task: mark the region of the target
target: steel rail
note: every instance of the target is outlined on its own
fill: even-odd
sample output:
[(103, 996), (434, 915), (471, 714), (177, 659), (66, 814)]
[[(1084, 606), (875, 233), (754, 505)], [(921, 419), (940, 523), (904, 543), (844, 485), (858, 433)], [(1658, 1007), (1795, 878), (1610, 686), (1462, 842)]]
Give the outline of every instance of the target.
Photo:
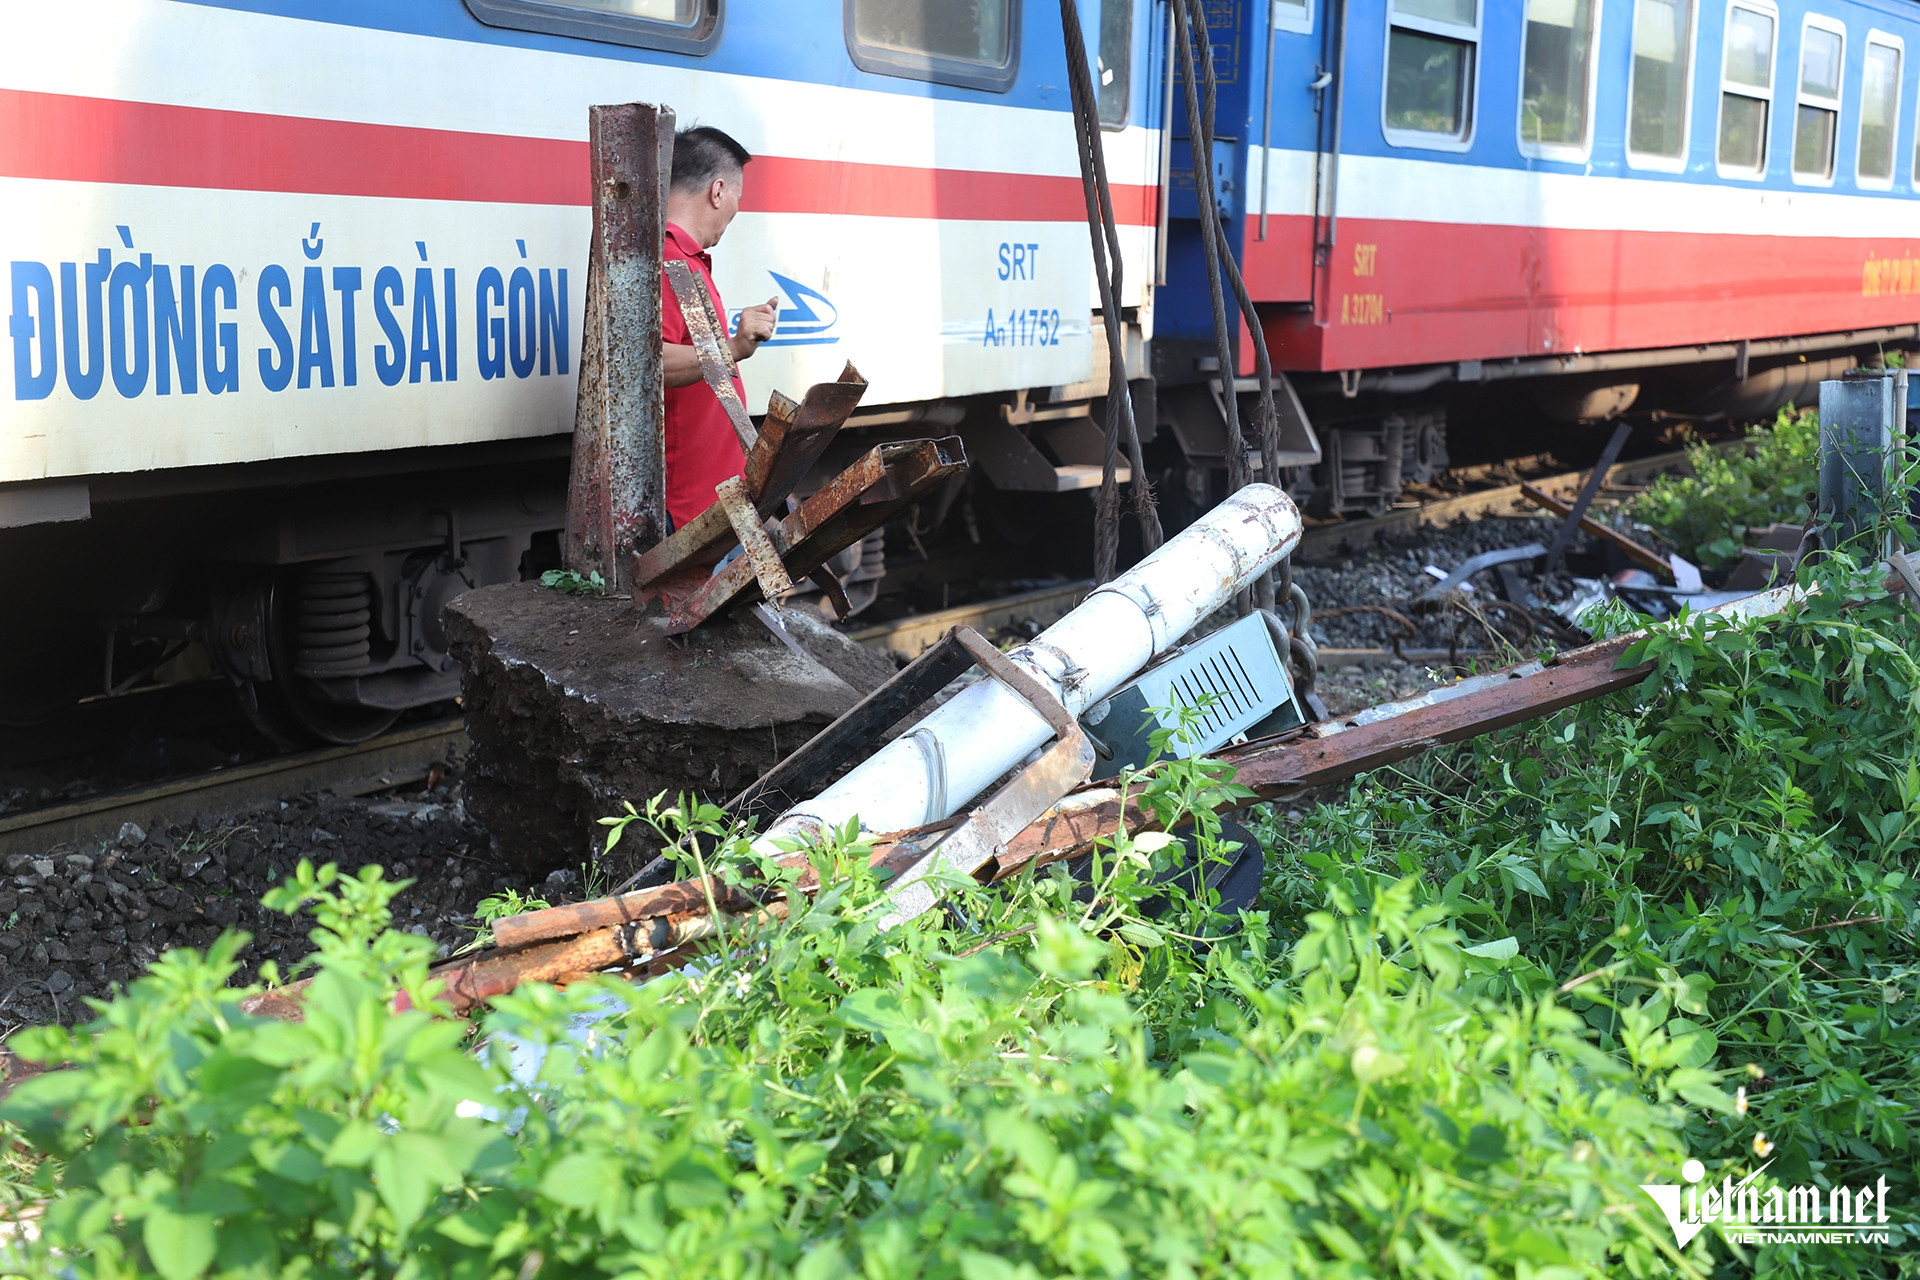
[[(1533, 509), (1522, 492), (1527, 486), (1543, 491), (1576, 488), (1590, 475), (1585, 469), (1432, 501), (1374, 517), (1309, 526), (1295, 555), (1331, 554), (1348, 545), (1362, 546), (1385, 535), (1408, 532), (1423, 526), (1445, 524), (1461, 518), (1478, 518), (1491, 514), (1530, 514)], [(1636, 484), (1686, 463), (1686, 451), (1676, 451), (1613, 464), (1602, 485)], [(1745, 441), (1732, 441), (1720, 447), (1744, 449)]]
[[(938, 641), (956, 624), (987, 632), (1029, 618), (1044, 628), (1068, 613), (1094, 584), (1089, 579), (977, 602), (861, 628), (848, 633), (854, 641), (910, 660)], [(1368, 519), (1350, 520), (1308, 527), (1296, 555), (1331, 555), (1347, 544), (1363, 545), (1384, 535), (1496, 513), (1526, 515), (1535, 509), (1523, 493), (1528, 487), (1540, 491), (1577, 488), (1589, 473), (1575, 470), (1513, 485), (1497, 486)], [(1686, 462), (1685, 451), (1658, 454), (1613, 465), (1603, 484), (1635, 484)], [(1729, 442), (1729, 447), (1743, 447), (1744, 442)]]
[(41, 853), (58, 843), (84, 843), (116, 837), (123, 824), (130, 821), (146, 829), (187, 822), (205, 812), (244, 812), (308, 790), (325, 790), (340, 795), (364, 795), (425, 780), (433, 765), (466, 750), (468, 743), (463, 719), (453, 718), (394, 731), (355, 745), (320, 749), (111, 792), (64, 804), (0, 816), (0, 857), (18, 853)]

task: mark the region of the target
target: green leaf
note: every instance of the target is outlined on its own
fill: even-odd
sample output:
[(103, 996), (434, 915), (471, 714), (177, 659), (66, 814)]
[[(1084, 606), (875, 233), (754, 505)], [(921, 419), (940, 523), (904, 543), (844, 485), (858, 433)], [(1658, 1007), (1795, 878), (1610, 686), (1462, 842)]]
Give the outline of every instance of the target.
[(1465, 954), (1491, 960), (1503, 962), (1514, 958), (1519, 952), (1519, 945), (1515, 937), (1508, 936), (1501, 939), (1462, 948)]
[(1529, 867), (1516, 861), (1503, 863), (1502, 871), (1509, 875), (1520, 888), (1532, 895), (1543, 899), (1548, 897), (1547, 890), (1537, 874)]
[(380, 1146), (371, 1157), (370, 1166), (380, 1198), (387, 1206), (402, 1233), (408, 1232), (421, 1216), (438, 1189), (439, 1181), (434, 1170), (424, 1162), (414, 1158), (408, 1147), (397, 1141), (388, 1141)]
[(343, 1126), (328, 1147), (325, 1157), (327, 1164), (339, 1167), (364, 1167), (382, 1146), (387, 1136), (369, 1121), (356, 1119)]
[(608, 1156), (586, 1152), (581, 1152), (562, 1157), (551, 1166), (543, 1176), (540, 1183), (541, 1194), (566, 1207), (582, 1210), (591, 1210), (599, 1204), (608, 1187), (625, 1185), (623, 1167)]
[(158, 1206), (149, 1210), (142, 1227), (142, 1240), (155, 1268), (165, 1280), (197, 1280), (213, 1261), (217, 1250), (217, 1237), (215, 1219), (208, 1214), (182, 1213)]

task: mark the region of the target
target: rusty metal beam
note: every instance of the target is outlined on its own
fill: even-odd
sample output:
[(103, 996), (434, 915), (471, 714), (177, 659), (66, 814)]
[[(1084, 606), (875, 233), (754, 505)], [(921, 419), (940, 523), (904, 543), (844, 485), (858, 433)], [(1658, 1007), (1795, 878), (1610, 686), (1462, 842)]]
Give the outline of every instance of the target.
[(664, 381), (662, 361), (660, 263), (676, 116), (670, 108), (639, 103), (589, 108), (593, 218), (563, 557), (566, 566), (580, 573), (599, 572), (614, 589), (624, 589), (631, 554), (665, 538)]
[(745, 460), (745, 479), (762, 515), (773, 513), (802, 481), (827, 448), (863, 396), (868, 384), (851, 363), (847, 363), (836, 381), (812, 386), (799, 405), (783, 415), (771, 405), (758, 441)]
[[(1657, 552), (1622, 533), (1583, 514), (1578, 526), (1582, 531), (1613, 544), (1630, 560), (1651, 572), (1672, 582), (1674, 576), (1671, 563)], [(1522, 483), (1517, 487), (1522, 497), (1534, 505), (1563, 518), (1569, 517), (1573, 506), (1529, 483)]]
[[(790, 581), (808, 576), (845, 548), (887, 522), (923, 494), (965, 469), (967, 463), (959, 438), (881, 444), (872, 449), (765, 532)], [(668, 634), (681, 634), (736, 602), (758, 576), (751, 556), (743, 555), (713, 572), (707, 568), (739, 539), (732, 518), (709, 520), (710, 510), (688, 526), (702, 531), (635, 558), (629, 574), (636, 596), (658, 599), (669, 609)]]
[(678, 882), (592, 900), (539, 910), (497, 920), (493, 932), (498, 948), (518, 948), (536, 942), (581, 934), (597, 928), (631, 923), (652, 917), (700, 909), (708, 905), (710, 893), (722, 910), (743, 909), (752, 905), (739, 891), (710, 878)]
[(721, 336), (724, 330), (708, 292), (685, 261), (676, 259), (665, 262), (664, 270), (676, 296), (706, 383), (718, 399), (745, 452), (752, 450), (758, 442), (758, 434), (742, 401), (734, 381), (737, 367)]

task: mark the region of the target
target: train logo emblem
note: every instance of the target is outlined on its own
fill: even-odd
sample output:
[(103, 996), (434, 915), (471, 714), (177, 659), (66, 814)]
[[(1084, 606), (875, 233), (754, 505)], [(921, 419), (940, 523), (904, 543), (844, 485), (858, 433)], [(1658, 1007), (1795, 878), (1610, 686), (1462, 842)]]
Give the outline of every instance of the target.
[[(790, 307), (784, 307), (778, 312), (775, 336), (762, 345), (769, 347), (835, 344), (839, 336), (830, 332), (837, 323), (837, 307), (822, 293), (778, 272), (768, 271)], [(730, 319), (731, 324), (737, 327), (740, 312), (735, 311)]]

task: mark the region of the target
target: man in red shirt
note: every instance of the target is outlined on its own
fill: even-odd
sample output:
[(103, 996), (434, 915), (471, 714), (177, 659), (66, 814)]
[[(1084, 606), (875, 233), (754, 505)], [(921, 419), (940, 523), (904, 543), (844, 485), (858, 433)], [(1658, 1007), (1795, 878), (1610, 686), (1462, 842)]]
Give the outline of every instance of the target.
[[(727, 312), (712, 278), (709, 250), (717, 244), (740, 207), (745, 165), (752, 157), (744, 147), (719, 129), (703, 126), (680, 131), (675, 138), (662, 260), (683, 259), (707, 289), (735, 362), (749, 358), (774, 332), (778, 298), (742, 310), (737, 333), (725, 335)], [(663, 269), (662, 337), (664, 345), (666, 506), (674, 527), (682, 527), (714, 502), (716, 485), (744, 471), (744, 453), (723, 406), (705, 381), (680, 307)], [(744, 401), (744, 387), (736, 375), (735, 388)]]

